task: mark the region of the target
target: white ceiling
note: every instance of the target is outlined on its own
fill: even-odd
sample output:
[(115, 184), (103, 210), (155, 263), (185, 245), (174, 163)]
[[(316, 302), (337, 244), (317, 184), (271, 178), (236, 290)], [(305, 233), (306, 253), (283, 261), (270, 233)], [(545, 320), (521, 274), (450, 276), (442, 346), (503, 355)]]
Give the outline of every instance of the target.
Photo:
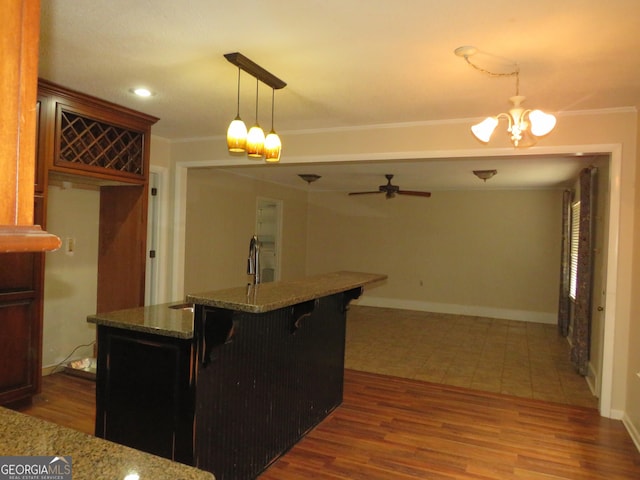
[[(507, 98), (516, 92), (513, 78), (491, 77), (474, 70), (452, 52), (461, 45), (474, 45), (482, 51), (473, 59), (491, 71), (509, 71), (516, 61), (520, 68), (520, 93), (528, 97), (527, 104), (552, 112), (638, 106), (640, 98), (640, 2), (636, 0), (484, 0), (393, 0), (240, 0), (228, 1), (190, 0), (184, 3), (173, 0), (46, 0), (42, 2), (40, 77), (161, 118), (151, 132), (167, 139), (222, 137), (235, 113), (237, 71), (222, 54), (239, 51), (289, 84), (276, 93), (276, 128), (286, 144), (287, 131), (482, 117), (508, 109)], [(324, 177), (316, 184), (347, 191), (362, 185), (348, 180), (351, 174), (374, 186), (384, 183), (383, 173), (396, 173), (395, 182), (406, 188), (453, 189), (446, 177), (476, 169), (471, 160), (451, 162), (431, 160), (426, 177), (414, 182), (422, 174), (414, 162), (344, 167), (318, 166), (236, 169), (280, 182), (298, 182), (289, 174), (313, 171)], [(547, 186), (564, 182), (569, 167), (588, 160), (573, 157), (554, 160), (556, 175), (548, 173), (547, 159), (520, 160), (512, 176), (513, 159), (499, 159), (499, 175), (490, 181), (498, 188), (500, 179), (518, 176), (533, 181), (547, 176)], [(243, 73), (241, 115), (249, 125), (255, 118), (255, 80)], [(270, 88), (260, 85), (260, 124), (270, 128)], [(143, 85), (156, 92), (150, 99), (139, 99), (129, 93), (130, 88)]]

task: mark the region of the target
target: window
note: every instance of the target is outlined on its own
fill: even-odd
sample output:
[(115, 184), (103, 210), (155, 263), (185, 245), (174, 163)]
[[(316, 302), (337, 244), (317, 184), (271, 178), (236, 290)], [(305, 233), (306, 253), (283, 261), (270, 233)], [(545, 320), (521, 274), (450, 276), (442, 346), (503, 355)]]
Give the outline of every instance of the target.
[(575, 300), (576, 298), (578, 273), (578, 250), (580, 231), (580, 202), (577, 202), (571, 205), (571, 228), (570, 251), (570, 286), (569, 295), (571, 299)]

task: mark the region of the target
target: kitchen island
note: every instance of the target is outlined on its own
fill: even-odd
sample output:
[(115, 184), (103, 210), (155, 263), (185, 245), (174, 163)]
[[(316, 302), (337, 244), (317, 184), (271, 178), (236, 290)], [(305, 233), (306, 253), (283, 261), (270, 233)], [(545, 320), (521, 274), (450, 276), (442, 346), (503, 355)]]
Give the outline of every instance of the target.
[(385, 275), (351, 272), (337, 272), (291, 281), (274, 282), (188, 295), (184, 305), (160, 305), (89, 316), (88, 321), (98, 324), (98, 350), (96, 435), (212, 472), (219, 479), (248, 479), (256, 477), (342, 402), (346, 313), (350, 301), (361, 296), (364, 286), (385, 280)]

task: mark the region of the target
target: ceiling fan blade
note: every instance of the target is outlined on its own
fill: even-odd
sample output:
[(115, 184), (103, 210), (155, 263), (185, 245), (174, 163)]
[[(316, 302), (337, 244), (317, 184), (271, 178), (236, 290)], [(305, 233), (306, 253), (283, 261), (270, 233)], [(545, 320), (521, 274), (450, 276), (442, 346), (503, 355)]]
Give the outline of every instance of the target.
[(413, 191), (404, 190), (400, 190), (396, 192), (396, 193), (404, 195), (416, 196), (425, 197), (431, 197), (431, 192)]
[(376, 194), (383, 193), (383, 191), (377, 190), (379, 191), (374, 191), (356, 192), (351, 192), (347, 194), (349, 195), (359, 195), (372, 194)]

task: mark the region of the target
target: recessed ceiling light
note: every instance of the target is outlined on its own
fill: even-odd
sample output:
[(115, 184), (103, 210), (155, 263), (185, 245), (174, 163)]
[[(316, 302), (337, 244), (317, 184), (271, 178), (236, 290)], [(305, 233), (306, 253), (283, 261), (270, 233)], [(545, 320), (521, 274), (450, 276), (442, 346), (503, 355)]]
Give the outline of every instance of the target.
[(138, 96), (143, 97), (149, 97), (155, 95), (155, 93), (151, 92), (149, 89), (141, 87), (138, 88), (132, 88), (131, 87), (130, 92)]

